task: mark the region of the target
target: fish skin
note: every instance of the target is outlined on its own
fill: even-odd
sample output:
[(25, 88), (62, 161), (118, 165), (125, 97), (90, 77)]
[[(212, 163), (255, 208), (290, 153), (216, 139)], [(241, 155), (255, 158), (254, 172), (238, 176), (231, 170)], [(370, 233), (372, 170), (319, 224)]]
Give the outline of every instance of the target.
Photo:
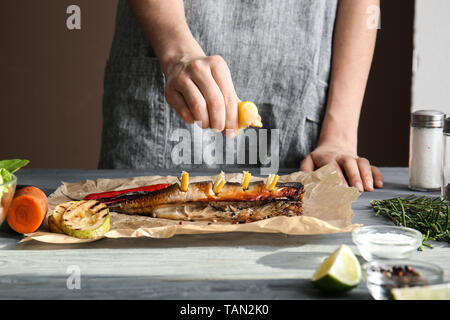
[(302, 184), (294, 182), (282, 183), (278, 183), (273, 191), (268, 191), (263, 181), (251, 182), (247, 190), (243, 190), (240, 183), (227, 183), (217, 196), (213, 191), (213, 183), (209, 181), (203, 181), (189, 184), (188, 192), (181, 191), (178, 184), (173, 184), (166, 188), (152, 192), (152, 193), (109, 205), (110, 210), (116, 212), (132, 214), (148, 214), (156, 207), (163, 205), (174, 204), (179, 204), (195, 202), (228, 201), (256, 201), (285, 198), (293, 200), (300, 200), (303, 198), (304, 188)]

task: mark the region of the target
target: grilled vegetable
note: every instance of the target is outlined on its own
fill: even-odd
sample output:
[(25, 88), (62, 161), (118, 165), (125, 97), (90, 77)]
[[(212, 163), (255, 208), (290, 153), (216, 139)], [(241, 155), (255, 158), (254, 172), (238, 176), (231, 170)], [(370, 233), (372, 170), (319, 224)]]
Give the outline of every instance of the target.
[(132, 192), (124, 193), (116, 196), (104, 198), (99, 198), (95, 199), (96, 201), (107, 204), (133, 199), (140, 196), (151, 194), (151, 192), (145, 191), (134, 191)]
[(0, 163), (0, 168), (2, 168), (6, 170), (10, 173), (14, 173), (21, 168), (25, 166), (29, 163), (29, 160), (16, 159), (12, 159), (10, 160), (1, 160)]
[(157, 185), (153, 185), (140, 187), (128, 189), (116, 191), (111, 191), (99, 193), (96, 193), (90, 194), (84, 197), (83, 200), (96, 200), (102, 202), (108, 202), (109, 198), (115, 198), (122, 195), (133, 195), (133, 193), (147, 192), (151, 192), (162, 189), (166, 188), (170, 185), (168, 184), (155, 184)]
[(63, 213), (61, 221), (61, 229), (68, 235), (79, 238), (96, 238), (101, 236), (110, 230), (110, 219), (109, 210), (105, 204), (94, 200), (83, 201), (83, 200), (72, 205)]
[[(14, 159), (8, 160), (0, 160), (0, 185), (5, 184), (12, 181), (15, 177), (13, 174), (22, 167), (27, 165), (29, 162), (28, 160)], [(2, 199), (4, 194), (8, 194), (11, 188), (6, 185), (2, 185), (4, 186), (0, 186), (0, 202)], [(4, 205), (0, 204), (0, 211), (1, 209), (5, 210), (6, 199), (3, 204)]]
[(8, 211), (7, 220), (10, 227), (18, 233), (28, 233), (36, 231), (40, 226), (48, 210), (48, 201), (44, 191), (32, 186), (27, 186), (16, 192)]
[(70, 201), (68, 202), (62, 203), (55, 207), (51, 215), (49, 216), (48, 221), (49, 228), (51, 232), (60, 233), (64, 233), (61, 228), (61, 219), (64, 212), (70, 207), (74, 204), (78, 202), (76, 201)]

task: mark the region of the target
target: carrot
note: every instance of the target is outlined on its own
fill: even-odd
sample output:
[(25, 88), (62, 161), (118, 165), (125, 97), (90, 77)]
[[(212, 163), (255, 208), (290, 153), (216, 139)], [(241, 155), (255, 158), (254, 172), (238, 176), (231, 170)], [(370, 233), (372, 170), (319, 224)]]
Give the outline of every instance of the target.
[(48, 199), (43, 191), (35, 187), (27, 186), (17, 191), (15, 194), (7, 214), (7, 220), (10, 227), (18, 233), (28, 233), (36, 231), (39, 227), (44, 219), (48, 210)]

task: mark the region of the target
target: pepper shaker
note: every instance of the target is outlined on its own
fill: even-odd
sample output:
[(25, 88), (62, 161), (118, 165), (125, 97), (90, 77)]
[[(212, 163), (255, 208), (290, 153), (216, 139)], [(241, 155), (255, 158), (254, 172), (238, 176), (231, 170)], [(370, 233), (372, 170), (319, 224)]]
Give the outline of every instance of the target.
[(422, 191), (440, 191), (442, 183), (442, 160), (443, 138), (443, 127), (445, 114), (439, 111), (431, 110), (421, 110), (413, 113), (411, 118), (410, 139), (409, 168), (409, 188), (413, 190)]
[(441, 196), (443, 200), (450, 200), (450, 117), (447, 117), (444, 123), (443, 140), (443, 151), (442, 172), (442, 176), (443, 180), (442, 181)]

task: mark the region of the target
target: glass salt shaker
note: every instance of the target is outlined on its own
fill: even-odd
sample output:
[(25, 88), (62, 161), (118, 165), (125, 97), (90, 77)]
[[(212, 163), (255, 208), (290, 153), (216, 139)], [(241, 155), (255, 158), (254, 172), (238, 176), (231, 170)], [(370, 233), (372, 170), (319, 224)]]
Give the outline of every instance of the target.
[(411, 122), (409, 159), (409, 188), (418, 191), (440, 191), (442, 183), (442, 160), (443, 138), (443, 129), (445, 114), (439, 111), (431, 110), (421, 110), (412, 113)]
[(444, 139), (443, 144), (443, 152), (442, 173), (442, 181), (441, 196), (443, 200), (450, 200), (450, 117), (446, 117), (444, 124), (443, 139)]

